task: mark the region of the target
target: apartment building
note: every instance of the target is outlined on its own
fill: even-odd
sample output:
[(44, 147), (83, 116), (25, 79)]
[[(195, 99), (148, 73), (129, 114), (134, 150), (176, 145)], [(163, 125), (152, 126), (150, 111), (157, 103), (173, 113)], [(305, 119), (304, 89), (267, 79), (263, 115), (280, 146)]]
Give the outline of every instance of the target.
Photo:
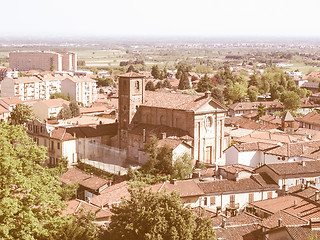
[(37, 70), (48, 71), (52, 71), (53, 69), (57, 71), (77, 71), (77, 56), (75, 53), (60, 51), (55, 52), (53, 51), (18, 51), (9, 53), (9, 64), (10, 68), (14, 69), (18, 69), (20, 71)]
[(95, 101), (97, 100), (97, 96), (96, 81), (90, 78), (86, 77), (68, 77), (61, 82), (61, 92), (66, 94), (70, 94), (71, 99), (76, 101), (79, 102), (83, 103), (84, 106), (87, 106), (91, 104)]
[(44, 98), (43, 81), (42, 81), (37, 77), (32, 76), (30, 77), (9, 78), (5, 78), (2, 82), (1, 87), (1, 93), (2, 97), (8, 98), (13, 97), (19, 97), (21, 101), (29, 100), (40, 99)]

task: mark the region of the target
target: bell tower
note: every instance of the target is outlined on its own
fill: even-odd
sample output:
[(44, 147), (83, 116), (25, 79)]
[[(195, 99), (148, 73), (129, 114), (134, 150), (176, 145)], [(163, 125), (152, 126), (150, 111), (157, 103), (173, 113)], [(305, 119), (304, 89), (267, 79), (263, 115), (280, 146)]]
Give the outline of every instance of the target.
[(126, 149), (128, 145), (128, 132), (131, 128), (133, 124), (133, 119), (137, 111), (139, 106), (144, 102), (144, 93), (145, 91), (144, 76), (134, 72), (130, 72), (119, 76), (118, 83), (119, 88), (118, 89), (119, 105), (118, 103), (119, 119), (119, 147), (122, 149)]

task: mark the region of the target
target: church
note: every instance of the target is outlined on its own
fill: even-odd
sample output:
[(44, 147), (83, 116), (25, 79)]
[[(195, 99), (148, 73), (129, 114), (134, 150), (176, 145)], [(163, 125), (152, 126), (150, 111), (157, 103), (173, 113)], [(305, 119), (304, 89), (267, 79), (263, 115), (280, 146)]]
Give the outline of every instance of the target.
[(127, 151), (127, 157), (130, 162), (143, 163), (147, 160), (143, 150), (146, 142), (152, 136), (156, 136), (159, 140), (159, 145), (168, 144), (175, 152), (188, 151), (194, 160), (200, 162), (211, 165), (217, 164), (218, 165), (224, 164), (223, 151), (226, 147), (228, 142), (224, 135), (224, 122), (227, 111), (226, 107), (212, 97), (210, 92), (203, 95), (194, 95), (162, 92), (146, 91), (144, 76), (134, 72), (130, 72), (119, 76), (118, 84), (119, 88), (118, 95), (119, 96), (118, 135), (119, 147)]

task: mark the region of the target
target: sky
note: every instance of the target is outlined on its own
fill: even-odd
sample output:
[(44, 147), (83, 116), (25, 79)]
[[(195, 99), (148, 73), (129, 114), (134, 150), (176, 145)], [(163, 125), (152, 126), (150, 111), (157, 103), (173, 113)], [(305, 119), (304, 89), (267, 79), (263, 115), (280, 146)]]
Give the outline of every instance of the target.
[(1, 24), (0, 37), (39, 38), (53, 38), (66, 37), (83, 38), (106, 37), (110, 38), (117, 37), (133, 38), (138, 37), (148, 37), (152, 38), (163, 37), (205, 37), (209, 38), (220, 37), (230, 38), (243, 37), (251, 37), (256, 38), (273, 37), (320, 38), (320, 0), (314, 0), (177, 0), (57, 0), (53, 1), (43, 0), (1, 0)]

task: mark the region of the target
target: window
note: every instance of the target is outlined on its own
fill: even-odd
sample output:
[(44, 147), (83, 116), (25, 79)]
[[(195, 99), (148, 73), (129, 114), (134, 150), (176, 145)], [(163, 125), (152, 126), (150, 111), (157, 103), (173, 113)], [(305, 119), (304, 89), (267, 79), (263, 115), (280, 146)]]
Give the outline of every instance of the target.
[(139, 89), (139, 81), (136, 81), (135, 83), (135, 87), (138, 91)]
[(207, 206), (208, 204), (208, 198), (206, 197), (204, 197), (204, 205)]
[(60, 149), (60, 142), (57, 142), (57, 149)]
[(206, 128), (211, 128), (213, 124), (213, 119), (210, 115), (210, 117), (207, 117), (205, 120), (205, 124)]
[(54, 143), (55, 142), (51, 141), (51, 149), (54, 149)]
[(210, 199), (210, 205), (215, 205), (216, 204), (215, 197), (216, 196), (211, 196)]
[(47, 145), (47, 141), (48, 140), (44, 139), (44, 144), (45, 148)]
[(273, 194), (271, 193), (273, 192), (268, 192), (267, 195), (267, 199), (271, 199)]
[(234, 207), (235, 205), (235, 195), (230, 195), (230, 207)]

